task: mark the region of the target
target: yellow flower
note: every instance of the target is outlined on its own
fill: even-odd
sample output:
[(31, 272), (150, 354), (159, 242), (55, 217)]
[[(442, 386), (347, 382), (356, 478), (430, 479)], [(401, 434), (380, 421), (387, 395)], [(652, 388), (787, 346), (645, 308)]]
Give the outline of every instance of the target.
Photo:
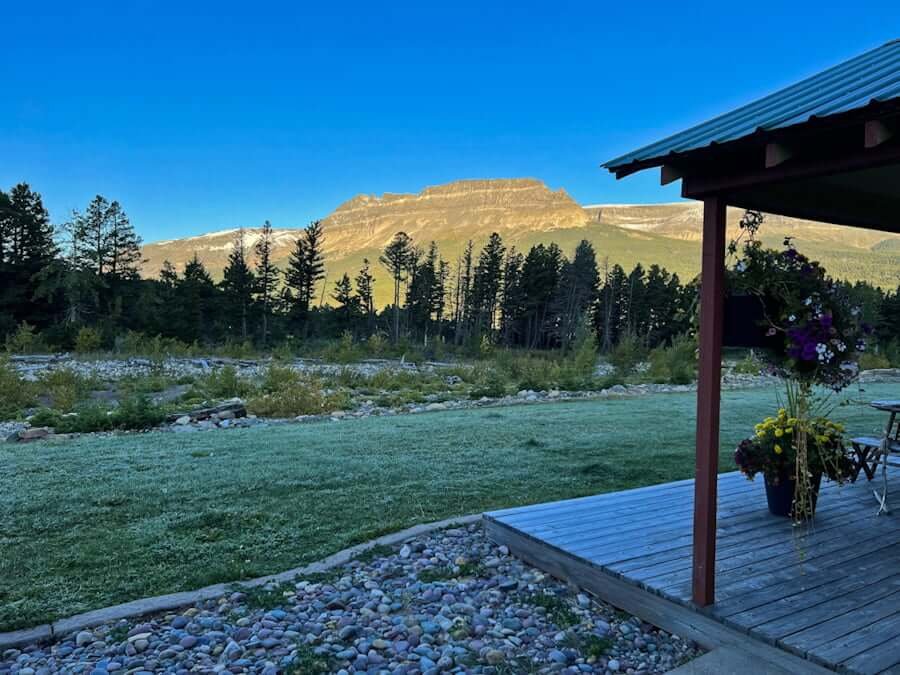
[(793, 427), (787, 427), (785, 430), (786, 433), (793, 433)]
[(783, 450), (782, 448), (779, 444), (775, 444), (774, 446), (774, 450), (776, 454), (782, 454)]
[(776, 428), (774, 434), (776, 438), (778, 438), (782, 437), (784, 433), (782, 429), (778, 428)]

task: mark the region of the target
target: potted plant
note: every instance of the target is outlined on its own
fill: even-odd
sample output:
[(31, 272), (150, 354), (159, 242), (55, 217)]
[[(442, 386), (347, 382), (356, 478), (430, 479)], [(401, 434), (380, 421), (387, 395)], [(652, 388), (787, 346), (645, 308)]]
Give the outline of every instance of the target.
[[(853, 475), (852, 461), (843, 444), (843, 426), (824, 417), (815, 417), (805, 420), (792, 415), (783, 406), (774, 416), (768, 417), (755, 426), (755, 436), (742, 440), (735, 452), (735, 461), (741, 471), (751, 480), (759, 473), (763, 473), (769, 510), (773, 515), (799, 518), (803, 510), (810, 517), (814, 515), (822, 475), (841, 484)], [(797, 503), (797, 462), (799, 439), (804, 436), (806, 440), (808, 482), (805, 502)]]
[[(739, 466), (751, 477), (761, 470), (765, 473), (769, 490), (794, 491), (789, 510), (796, 521), (813, 517), (819, 482), (823, 475), (838, 481), (851, 474), (837, 426), (827, 420), (828, 396), (821, 391), (839, 392), (858, 376), (858, 356), (866, 349), (866, 338), (873, 331), (862, 319), (861, 309), (852, 302), (844, 286), (830, 279), (821, 265), (798, 252), (790, 238), (785, 239), (783, 250), (766, 249), (754, 236), (763, 217), (746, 217), (741, 221), (742, 235), (749, 234), (741, 249), (741, 254), (729, 272), (731, 292), (755, 298), (762, 310), (762, 317), (757, 322), (770, 340), (764, 355), (775, 373), (785, 379), (786, 392), (781, 412), (757, 429), (757, 436), (742, 443), (736, 455)], [(733, 241), (728, 250), (737, 253), (737, 243)]]

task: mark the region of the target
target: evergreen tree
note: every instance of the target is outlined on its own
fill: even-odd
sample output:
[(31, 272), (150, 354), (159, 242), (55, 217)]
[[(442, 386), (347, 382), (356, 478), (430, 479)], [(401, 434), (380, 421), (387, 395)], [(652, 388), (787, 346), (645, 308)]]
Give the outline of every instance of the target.
[(338, 313), (339, 323), (342, 330), (352, 330), (355, 317), (359, 314), (360, 304), (358, 296), (354, 294), (352, 282), (348, 274), (344, 273), (340, 279), (335, 283), (332, 297), (338, 304)]
[(524, 345), (530, 348), (549, 347), (551, 305), (557, 294), (563, 257), (559, 248), (554, 242), (546, 246), (539, 244), (533, 247), (526, 256), (522, 268), (522, 292), (525, 299), (521, 332), (524, 338)]
[(374, 303), (374, 277), (370, 271), (370, 263), (368, 259), (364, 257), (362, 266), (355, 279), (357, 296), (359, 305), (366, 318), (366, 330), (371, 334), (374, 329), (375, 308)]
[(558, 339), (563, 348), (568, 348), (576, 336), (596, 298), (599, 279), (595, 253), (592, 245), (587, 240), (582, 240), (577, 247), (571, 262), (567, 261), (562, 266), (556, 307), (558, 315), (555, 321)]
[(316, 285), (325, 278), (323, 253), (324, 233), (320, 221), (314, 221), (303, 231), (296, 241), (294, 250), (290, 256), (285, 274), (285, 285), (291, 292), (291, 311), (295, 322), (302, 324), (305, 336), (309, 334), (309, 312), (315, 297)]
[(466, 313), (474, 318), (476, 335), (480, 335), (485, 332), (489, 333), (493, 331), (496, 311), (501, 285), (505, 250), (500, 235), (494, 231), (481, 252), (475, 269), (470, 298), (471, 309)]
[(75, 210), (72, 221), (72, 235), (74, 262), (81, 269), (91, 272), (101, 279), (107, 273), (110, 254), (109, 246), (110, 212), (110, 203), (100, 195), (96, 195), (83, 214)]
[(269, 334), (269, 319), (275, 294), (278, 277), (280, 272), (272, 259), (273, 233), (271, 224), (267, 219), (261, 229), (260, 236), (255, 245), (256, 263), (256, 278), (257, 284), (256, 295), (261, 307), (261, 323), (262, 343), (263, 347), (267, 347)]
[(241, 339), (246, 340), (248, 336), (248, 321), (252, 303), (255, 286), (255, 279), (247, 259), (245, 241), (245, 233), (242, 227), (238, 232), (234, 240), (227, 264), (223, 272), (223, 279), (220, 284), (226, 309), (226, 316), (230, 319), (237, 316), (239, 321)]
[(468, 313), (470, 307), (470, 300), (472, 284), (473, 249), (473, 242), (468, 240), (462, 256), (457, 262), (457, 275), (455, 293), (455, 342), (458, 346), (467, 340), (470, 317)]
[(181, 279), (177, 281), (176, 290), (177, 300), (174, 313), (176, 334), (178, 338), (185, 342), (190, 343), (196, 340), (209, 341), (217, 336), (215, 315), (221, 311), (221, 305), (216, 302), (218, 291), (211, 277), (195, 253), (192, 259), (186, 263)]
[(517, 343), (519, 326), (524, 310), (525, 300), (521, 283), (522, 266), (524, 257), (513, 248), (510, 248), (505, 259), (503, 272), (500, 305), (500, 340), (507, 346), (511, 346)]
[(40, 194), (31, 190), (27, 184), (22, 183), (13, 187), (8, 194), (0, 190), (0, 316), (0, 329), (8, 330), (27, 318), (31, 324), (43, 328), (53, 320), (54, 302), (45, 302), (38, 306), (34, 306), (35, 295), (39, 285), (46, 282), (45, 267), (49, 266), (58, 254), (58, 248), (54, 240), (54, 230)]
[(439, 307), (442, 299), (441, 264), (435, 242), (431, 242), (428, 252), (418, 263), (414, 265), (411, 273), (407, 296), (407, 310), (410, 330), (417, 338), (421, 337), (426, 344), (428, 337), (432, 332), (432, 324), (443, 307)]
[(112, 201), (109, 206), (106, 213), (107, 227), (107, 239), (105, 247), (108, 254), (108, 267), (106, 271), (107, 277), (115, 281), (139, 279), (141, 259), (140, 249), (142, 241), (135, 231), (127, 215), (117, 201)]
[(397, 232), (378, 260), (390, 274), (394, 283), (393, 326), (393, 339), (395, 343), (399, 342), (400, 322), (400, 293), (402, 284), (407, 279), (409, 271), (409, 263), (413, 250), (411, 240), (405, 232)]

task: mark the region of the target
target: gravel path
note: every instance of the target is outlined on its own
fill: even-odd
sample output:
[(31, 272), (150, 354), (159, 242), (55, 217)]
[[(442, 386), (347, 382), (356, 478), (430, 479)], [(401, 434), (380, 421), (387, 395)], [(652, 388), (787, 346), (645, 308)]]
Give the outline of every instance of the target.
[(699, 655), (696, 646), (581, 594), (573, 593), (566, 585), (531, 568), (487, 540), (480, 523), (466, 528), (447, 529), (416, 538), (399, 547), (377, 549), (318, 578), (308, 578), (278, 587), (236, 590), (231, 595), (199, 604), (183, 611), (133, 623), (122, 622), (72, 634), (56, 643), (5, 651), (0, 657), (0, 674), (32, 675), (57, 672), (90, 674), (162, 672), (305, 673), (480, 673), (502, 675), (517, 673), (660, 673)]

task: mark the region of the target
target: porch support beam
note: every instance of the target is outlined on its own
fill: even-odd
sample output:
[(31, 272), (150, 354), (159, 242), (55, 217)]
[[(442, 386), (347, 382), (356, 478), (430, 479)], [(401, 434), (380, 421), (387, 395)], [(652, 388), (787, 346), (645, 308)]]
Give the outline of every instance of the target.
[(704, 199), (701, 279), (698, 390), (697, 396), (696, 459), (694, 506), (692, 595), (695, 605), (704, 606), (713, 604), (715, 595), (716, 517), (720, 412), (721, 372), (726, 216), (726, 201), (721, 195), (712, 195)]

